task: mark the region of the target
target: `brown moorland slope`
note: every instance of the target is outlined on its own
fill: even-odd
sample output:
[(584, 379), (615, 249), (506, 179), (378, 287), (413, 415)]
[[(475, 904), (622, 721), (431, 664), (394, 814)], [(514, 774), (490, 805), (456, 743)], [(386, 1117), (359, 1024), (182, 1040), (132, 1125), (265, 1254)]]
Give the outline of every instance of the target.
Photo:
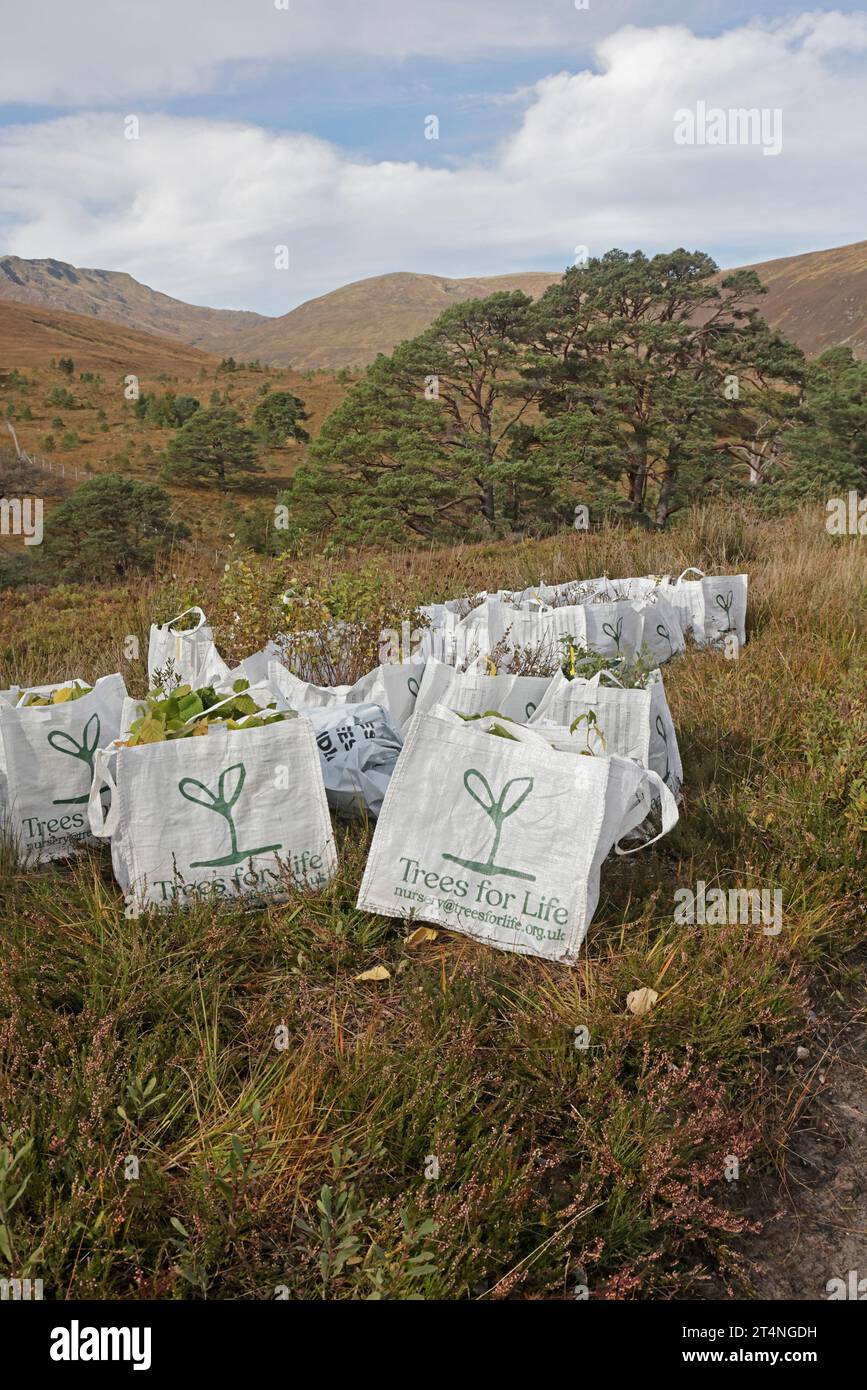
[(769, 292), (758, 301), (763, 317), (811, 357), (832, 346), (848, 344), (858, 356), (867, 356), (867, 240), (845, 246), (783, 258), (746, 267), (755, 270)]
[[(62, 470), (78, 481), (82, 472), (118, 472), (127, 477), (159, 481), (165, 449), (174, 431), (138, 417), (123, 388), (126, 375), (137, 375), (142, 393), (189, 395), (208, 406), (214, 392), (238, 408), (248, 422), (262, 389), (287, 390), (303, 399), (310, 418), (305, 425), (313, 436), (343, 396), (347, 385), (328, 373), (297, 374), (280, 368), (221, 370), (219, 359), (179, 342), (90, 317), (27, 305), (0, 302), (0, 416), (13, 422), (22, 449), (51, 460), (54, 474), (36, 471), (27, 487), (40, 489), (49, 510), (54, 503), (50, 482)], [(168, 485), (184, 519), (202, 541), (227, 529), (227, 510), (236, 514), (258, 494), (273, 498), (308, 454), (306, 446), (292, 442), (281, 449), (262, 449), (263, 474), (225, 503), (213, 489)], [(12, 440), (0, 420), (0, 452), (12, 450)], [(73, 359), (71, 376), (58, 368), (61, 357)]]
[(53, 259), (27, 259), (3, 255), (0, 259), (0, 299), (59, 309), (116, 323), (151, 333), (166, 335), (220, 355), (237, 333), (268, 320), (253, 311), (215, 309), (186, 303), (144, 285), (125, 272), (81, 268)]
[(560, 272), (531, 272), (462, 279), (402, 272), (362, 279), (306, 302), (281, 317), (263, 322), (239, 333), (236, 355), (300, 368), (328, 368), (365, 366), (380, 353), (390, 353), (396, 344), (422, 332), (449, 306), (502, 291), (520, 290), (535, 298), (560, 277)]
[[(327, 372), (298, 373), (277, 368), (258, 371), (243, 368), (234, 372), (221, 372), (219, 358), (174, 340), (107, 322), (96, 322), (85, 316), (0, 301), (0, 390), (4, 376), (16, 369), (32, 375), (34, 383), (59, 384), (66, 379), (50, 366), (52, 358), (73, 357), (75, 371), (70, 389), (100, 402), (112, 419), (113, 409), (123, 405), (122, 379), (129, 373), (138, 375), (142, 390), (170, 389), (198, 397), (206, 402), (212, 389), (227, 390), (245, 413), (267, 380), (273, 389), (289, 390), (303, 399), (311, 418), (306, 427), (314, 434), (325, 417), (340, 402), (346, 387)], [(89, 383), (85, 391), (77, 383), (81, 372), (98, 373), (105, 378), (104, 383)], [(29, 400), (36, 411), (34, 422), (43, 418), (37, 401)]]
[(211, 374), (219, 364), (217, 359), (172, 337), (163, 337), (112, 322), (99, 321), (84, 315), (34, 305), (0, 301), (0, 367), (23, 369), (48, 365), (52, 356), (72, 356), (78, 371), (134, 373), (155, 376), (160, 373), (188, 377), (199, 373), (202, 368)]
[(450, 304), (515, 288), (535, 297), (560, 276), (558, 272), (531, 272), (463, 279), (404, 272), (363, 279), (308, 301), (280, 317), (270, 318), (251, 312), (212, 309), (191, 305), (157, 292), (121, 272), (81, 269), (56, 260), (32, 260), (0, 256), (0, 302), (14, 302), (72, 313), (178, 339), (204, 351), (304, 370), (330, 370), (367, 364), (380, 352), (390, 352), (396, 343), (421, 332)]

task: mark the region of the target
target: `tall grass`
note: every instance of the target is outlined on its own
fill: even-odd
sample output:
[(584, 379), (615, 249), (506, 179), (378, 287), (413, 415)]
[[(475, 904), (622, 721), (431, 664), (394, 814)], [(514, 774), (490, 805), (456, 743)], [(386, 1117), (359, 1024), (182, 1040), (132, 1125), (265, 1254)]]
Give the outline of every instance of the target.
[[(254, 912), (191, 910), (127, 922), (105, 853), (26, 874), (0, 854), (0, 1152), (0, 1273), (43, 1278), (47, 1297), (410, 1298), (572, 1297), (586, 1283), (592, 1297), (701, 1296), (711, 1274), (748, 1293), (738, 1251), (744, 1184), (778, 1147), (804, 1080), (794, 1049), (822, 1024), (826, 981), (842, 990), (858, 963), (865, 922), (859, 894), (867, 813), (863, 544), (829, 538), (814, 510), (777, 523), (711, 510), (691, 515), (666, 536), (621, 532), (378, 556), (383, 581), (371, 599), (391, 610), (464, 592), (579, 577), (702, 569), (750, 573), (749, 640), (737, 662), (693, 649), (664, 670), (685, 769), (685, 804), (677, 830), (644, 854), (605, 864), (600, 905), (576, 969), (491, 952), (454, 934), (409, 946), (403, 924), (356, 911), (369, 829), (338, 826), (340, 873), (325, 892)], [(217, 617), (219, 642), (231, 657), (245, 654), (220, 575), (177, 574), (114, 593), (74, 590), (10, 597), (0, 613), (1, 683), (125, 671), (131, 688), (143, 688), (142, 664), (124, 660), (124, 638), (138, 634), (144, 656), (148, 624), (195, 596)], [(780, 888), (785, 928), (775, 939), (750, 926), (676, 925), (673, 892), (702, 878), (708, 885)], [(362, 560), (311, 557), (251, 568), (262, 594), (280, 582), (357, 571)], [(647, 985), (660, 995), (650, 1014), (628, 1012), (626, 994)], [(355, 979), (377, 963), (390, 971), (384, 983)]]

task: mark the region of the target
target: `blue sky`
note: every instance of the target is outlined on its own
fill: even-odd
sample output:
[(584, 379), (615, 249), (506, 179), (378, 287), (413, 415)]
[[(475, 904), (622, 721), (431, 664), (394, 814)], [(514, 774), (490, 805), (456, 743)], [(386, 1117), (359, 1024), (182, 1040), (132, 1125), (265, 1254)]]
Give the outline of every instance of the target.
[[(7, 18), (0, 71), (0, 251), (122, 270), (183, 299), (276, 314), (350, 280), (398, 269), (448, 275), (480, 275), (569, 264), (581, 245), (596, 254), (615, 244), (655, 251), (675, 245), (702, 246), (726, 266), (864, 238), (864, 132), (867, 127), (867, 6), (833, 5), (640, 3), (636, 0), (534, 0), (466, 0), (252, 0), (89, 0), (85, 11), (49, 0)], [(779, 111), (780, 149), (728, 139), (716, 147), (675, 144), (676, 112), (704, 106)], [(274, 266), (277, 246), (289, 247), (289, 270)], [(439, 120), (439, 139), (425, 139), (425, 117)], [(137, 119), (137, 139), (126, 139), (130, 115)]]

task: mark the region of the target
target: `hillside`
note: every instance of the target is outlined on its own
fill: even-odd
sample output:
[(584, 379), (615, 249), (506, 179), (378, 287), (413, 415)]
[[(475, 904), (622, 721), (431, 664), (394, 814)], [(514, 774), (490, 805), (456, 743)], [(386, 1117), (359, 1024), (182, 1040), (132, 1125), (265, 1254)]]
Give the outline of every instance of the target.
[(867, 356), (867, 240), (845, 246), (751, 265), (768, 289), (759, 306), (764, 317), (810, 356), (817, 355), (832, 345), (849, 345), (858, 356)]
[(234, 335), (267, 320), (255, 312), (215, 309), (188, 304), (152, 289), (123, 272), (97, 269), (81, 269), (54, 259), (28, 260), (13, 256), (2, 256), (0, 260), (0, 299), (63, 310), (149, 332), (177, 338), (191, 345), (223, 355), (224, 350), (230, 351)]
[(307, 302), (274, 319), (251, 312), (212, 309), (191, 305), (156, 291), (121, 272), (77, 268), (57, 260), (28, 260), (6, 255), (0, 258), (0, 303), (11, 302), (63, 311), (170, 337), (212, 353), (304, 370), (330, 370), (367, 364), (379, 352), (389, 352), (397, 342), (420, 332), (451, 304), (502, 290), (520, 289), (535, 297), (560, 275), (555, 272), (531, 272), (483, 278), (455, 279), (424, 274), (394, 273), (358, 281)]
[[(502, 290), (521, 289), (535, 298), (560, 276), (555, 272), (530, 272), (523, 274), (460, 280), (406, 273), (386, 275), (355, 282), (302, 305), (279, 318), (262, 321), (239, 335), (235, 351), (240, 357), (303, 367), (365, 366), (378, 352), (388, 352), (399, 342), (422, 331), (450, 304)], [(867, 245), (867, 241), (845, 246), (751, 265), (769, 291), (757, 302), (763, 317), (812, 356), (835, 344), (849, 344), (858, 355), (867, 355)]]
[[(449, 305), (502, 290), (520, 289), (535, 297), (560, 276), (558, 271), (532, 272), (466, 279), (402, 272), (359, 280), (309, 301), (278, 317), (193, 306), (159, 293), (120, 272), (81, 270), (57, 261), (0, 257), (0, 301), (21, 302), (162, 335), (215, 354), (305, 371), (363, 367), (380, 352), (390, 352), (397, 343), (424, 330)], [(812, 355), (836, 343), (850, 344), (859, 355), (867, 354), (867, 241), (751, 265), (770, 291), (759, 303), (766, 319)]]
[(0, 300), (0, 368), (24, 368), (47, 366), (52, 356), (72, 356), (79, 370), (156, 376), (160, 373), (183, 377), (196, 375), (203, 369), (212, 374), (219, 360), (172, 337), (159, 336), (115, 323), (53, 308)]
[(238, 335), (236, 356), (303, 368), (336, 368), (366, 365), (379, 353), (389, 353), (397, 343), (420, 333), (451, 305), (501, 291), (520, 290), (535, 298), (560, 277), (558, 272), (527, 272), (491, 277), (459, 279), (403, 272), (362, 279), (305, 303), (281, 317), (262, 322)]
[[(314, 435), (344, 393), (346, 387), (329, 374), (300, 374), (276, 368), (221, 371), (219, 359), (176, 341), (78, 314), (0, 301), (0, 413), (13, 422), (23, 450), (51, 458), (55, 474), (39, 474), (39, 488), (49, 510), (55, 503), (50, 481), (62, 467), (77, 481), (81, 472), (119, 472), (129, 477), (158, 481), (164, 452), (173, 430), (136, 417), (133, 404), (125, 399), (122, 379), (131, 372), (138, 377), (142, 393), (159, 396), (169, 390), (209, 403), (215, 391), (249, 417), (264, 385), (289, 390), (304, 400), (310, 416), (307, 427)], [(217, 532), (224, 534), (228, 525), (225, 506), (235, 515), (257, 495), (273, 498), (306, 456), (306, 447), (296, 444), (263, 452), (264, 475), (226, 505), (212, 490), (168, 485), (194, 535), (205, 543)], [(11, 440), (0, 424), (0, 454), (11, 449)], [(72, 358), (74, 366), (71, 376), (58, 369), (59, 358)]]

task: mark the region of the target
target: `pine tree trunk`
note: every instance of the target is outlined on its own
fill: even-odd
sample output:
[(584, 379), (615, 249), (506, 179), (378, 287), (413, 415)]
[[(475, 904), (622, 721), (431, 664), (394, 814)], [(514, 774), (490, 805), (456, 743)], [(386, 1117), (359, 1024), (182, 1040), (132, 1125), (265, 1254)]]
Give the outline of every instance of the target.
[(636, 446), (633, 456), (634, 461), (630, 481), (630, 499), (634, 512), (643, 513), (645, 499), (648, 465), (646, 440), (640, 436), (636, 439)]
[(669, 513), (669, 502), (673, 493), (677, 474), (673, 471), (666, 473), (662, 483), (656, 509), (656, 525), (660, 530), (665, 527)]

